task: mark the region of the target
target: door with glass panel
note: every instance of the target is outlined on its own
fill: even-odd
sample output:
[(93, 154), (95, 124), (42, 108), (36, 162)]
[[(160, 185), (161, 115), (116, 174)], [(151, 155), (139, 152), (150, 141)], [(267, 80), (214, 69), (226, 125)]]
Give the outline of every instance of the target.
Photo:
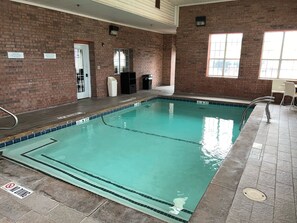
[(90, 76), (90, 72), (89, 51), (89, 46), (86, 44), (74, 44), (74, 53), (75, 65), (76, 77), (77, 97), (79, 99), (91, 97), (91, 91)]

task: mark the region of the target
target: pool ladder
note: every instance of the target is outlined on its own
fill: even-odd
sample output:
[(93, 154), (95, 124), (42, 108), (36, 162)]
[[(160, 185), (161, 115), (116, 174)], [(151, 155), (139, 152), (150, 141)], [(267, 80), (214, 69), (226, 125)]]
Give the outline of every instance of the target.
[(270, 123), (271, 115), (270, 116), (269, 105), (272, 101), (273, 103), (275, 97), (271, 96), (265, 96), (257, 98), (250, 102), (250, 103), (245, 109), (242, 114), (241, 122), (240, 123), (240, 129), (239, 127), (240, 131), (244, 125), (246, 121), (246, 117), (247, 111), (249, 108), (257, 103), (262, 102), (266, 102), (266, 106), (265, 108), (267, 120), (267, 123)]
[(1, 107), (0, 106), (0, 110), (1, 110), (6, 113), (13, 117), (14, 119), (14, 125), (10, 127), (0, 127), (0, 130), (8, 130), (12, 129), (18, 125), (18, 120), (17, 116), (12, 113), (9, 111)]

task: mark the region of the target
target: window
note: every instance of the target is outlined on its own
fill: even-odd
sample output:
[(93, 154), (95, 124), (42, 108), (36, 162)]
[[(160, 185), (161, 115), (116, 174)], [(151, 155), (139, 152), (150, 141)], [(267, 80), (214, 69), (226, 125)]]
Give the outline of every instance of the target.
[(264, 38), (262, 50), (262, 55), (260, 73), (260, 78), (275, 79), (279, 78), (282, 79), (297, 79), (297, 46), (296, 42), (297, 36), (297, 31), (289, 31), (285, 32), (267, 32), (264, 34)]
[(114, 72), (115, 74), (119, 74), (122, 72), (127, 72), (132, 71), (132, 49), (115, 49), (114, 52)]
[(209, 44), (208, 72), (208, 76), (213, 77), (238, 77), (241, 51), (242, 39), (242, 33), (237, 33), (235, 34), (216, 34), (210, 35)]

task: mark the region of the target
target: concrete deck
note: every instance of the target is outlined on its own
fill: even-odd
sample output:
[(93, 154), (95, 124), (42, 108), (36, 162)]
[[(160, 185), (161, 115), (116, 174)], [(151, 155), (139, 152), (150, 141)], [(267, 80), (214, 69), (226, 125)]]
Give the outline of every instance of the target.
[[(297, 111), (285, 106), (271, 105), (271, 112), (272, 118), (271, 123), (267, 125), (263, 105), (259, 105), (255, 109), (227, 157), (209, 186), (207, 191), (198, 206), (190, 221), (195, 222), (275, 222), (296, 222), (297, 182)], [(163, 222), (157, 219), (94, 194), (39, 172), (4, 159), (0, 157), (0, 185), (13, 181), (34, 191), (33, 194), (22, 200), (14, 197), (0, 189), (0, 223), (9, 222), (62, 222), (81, 223), (104, 222)], [(164, 93), (162, 90), (142, 91), (132, 95), (124, 95), (114, 98), (81, 100), (77, 103), (19, 115), (20, 123), (18, 127), (11, 131), (0, 131), (0, 140), (11, 138), (29, 131), (51, 125), (69, 119), (56, 120), (59, 117), (80, 112), (82, 113), (70, 119), (87, 116), (93, 112)], [(242, 189), (248, 187), (257, 188), (266, 194), (268, 199), (263, 202), (254, 202), (246, 198), (242, 193)], [(173, 93), (165, 89), (164, 94), (168, 95)], [(0, 123), (8, 123), (8, 120), (1, 119)]]

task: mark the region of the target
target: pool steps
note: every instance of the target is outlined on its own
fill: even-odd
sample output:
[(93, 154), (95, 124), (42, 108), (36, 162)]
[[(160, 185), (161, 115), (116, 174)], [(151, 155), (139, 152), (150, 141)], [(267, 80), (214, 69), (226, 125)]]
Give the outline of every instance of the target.
[(259, 97), (255, 99), (251, 102), (250, 103), (245, 109), (242, 114), (241, 122), (240, 125), (239, 130), (241, 130), (244, 125), (246, 121), (246, 115), (247, 111), (250, 107), (255, 105), (257, 103), (262, 102), (266, 102), (266, 108), (265, 108), (267, 119), (267, 123), (271, 123), (270, 122), (271, 117), (269, 109), (269, 104), (272, 102), (274, 102), (275, 97), (271, 96), (265, 96), (263, 97)]
[(13, 126), (9, 127), (0, 127), (0, 130), (9, 130), (15, 128), (18, 124), (18, 119), (16, 115), (9, 111), (1, 107), (0, 106), (0, 110), (8, 114), (14, 118), (14, 122)]

